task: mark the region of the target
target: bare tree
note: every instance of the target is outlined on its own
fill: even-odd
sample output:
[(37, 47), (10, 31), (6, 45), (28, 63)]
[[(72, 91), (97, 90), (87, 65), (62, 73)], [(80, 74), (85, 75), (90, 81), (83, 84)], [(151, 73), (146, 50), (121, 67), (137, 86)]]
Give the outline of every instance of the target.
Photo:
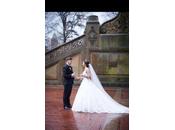
[(55, 26), (54, 23), (55, 25), (54, 21), (55, 17), (53, 12), (46, 12), (45, 15), (45, 36), (46, 40), (49, 36), (49, 35), (53, 33), (53, 30), (55, 30)]
[(77, 27), (81, 27), (80, 28), (85, 26), (84, 23), (85, 20), (87, 19), (85, 14), (87, 14), (88, 13), (80, 12), (47, 12), (46, 11), (45, 16), (46, 21), (45, 19), (46, 24), (45, 31), (46, 38), (51, 34), (53, 34), (53, 32), (57, 34), (59, 42), (65, 43), (66, 42), (75, 36), (77, 36), (79, 35), (77, 31), (76, 30)]

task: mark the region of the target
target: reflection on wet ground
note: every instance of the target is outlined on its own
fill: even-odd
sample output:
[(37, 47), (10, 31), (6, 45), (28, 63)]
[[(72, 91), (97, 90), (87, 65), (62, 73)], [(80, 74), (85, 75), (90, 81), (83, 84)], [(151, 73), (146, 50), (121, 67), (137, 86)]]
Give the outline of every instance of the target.
[[(46, 112), (46, 120), (45, 124), (46, 130), (129, 130), (129, 114), (119, 114), (95, 113), (80, 113), (74, 112), (71, 110), (65, 110), (63, 109), (62, 100), (62, 90), (60, 90), (49, 88), (50, 89), (46, 89), (46, 104), (45, 108)], [(72, 95), (75, 95), (76, 92), (72, 92), (75, 93)], [(73, 96), (72, 100), (72, 102), (74, 98)]]

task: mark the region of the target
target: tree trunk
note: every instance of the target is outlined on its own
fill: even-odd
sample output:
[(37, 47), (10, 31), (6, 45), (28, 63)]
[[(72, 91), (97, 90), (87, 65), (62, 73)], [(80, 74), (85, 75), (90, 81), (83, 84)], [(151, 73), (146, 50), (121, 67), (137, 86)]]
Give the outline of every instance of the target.
[(63, 21), (63, 43), (67, 42), (66, 41), (66, 21)]

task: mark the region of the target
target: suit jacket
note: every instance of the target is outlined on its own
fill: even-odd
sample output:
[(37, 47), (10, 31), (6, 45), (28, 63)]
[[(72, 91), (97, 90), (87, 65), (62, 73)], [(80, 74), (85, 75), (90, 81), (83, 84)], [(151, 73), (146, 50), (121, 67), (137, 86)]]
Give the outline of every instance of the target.
[(70, 75), (74, 72), (73, 71), (72, 67), (66, 64), (63, 66), (63, 72), (64, 84), (73, 84), (74, 78)]

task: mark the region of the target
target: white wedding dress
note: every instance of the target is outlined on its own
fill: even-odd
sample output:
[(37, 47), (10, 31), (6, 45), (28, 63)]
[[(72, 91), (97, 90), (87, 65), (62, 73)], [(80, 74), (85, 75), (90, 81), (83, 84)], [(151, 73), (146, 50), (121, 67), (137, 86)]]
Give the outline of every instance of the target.
[[(106, 91), (103, 88), (93, 68), (91, 64), (90, 64), (91, 80), (84, 77), (77, 92), (72, 108), (72, 110), (78, 112), (101, 113), (129, 113), (129, 108), (120, 104), (110, 97)], [(82, 74), (87, 76), (87, 74), (85, 70)]]

